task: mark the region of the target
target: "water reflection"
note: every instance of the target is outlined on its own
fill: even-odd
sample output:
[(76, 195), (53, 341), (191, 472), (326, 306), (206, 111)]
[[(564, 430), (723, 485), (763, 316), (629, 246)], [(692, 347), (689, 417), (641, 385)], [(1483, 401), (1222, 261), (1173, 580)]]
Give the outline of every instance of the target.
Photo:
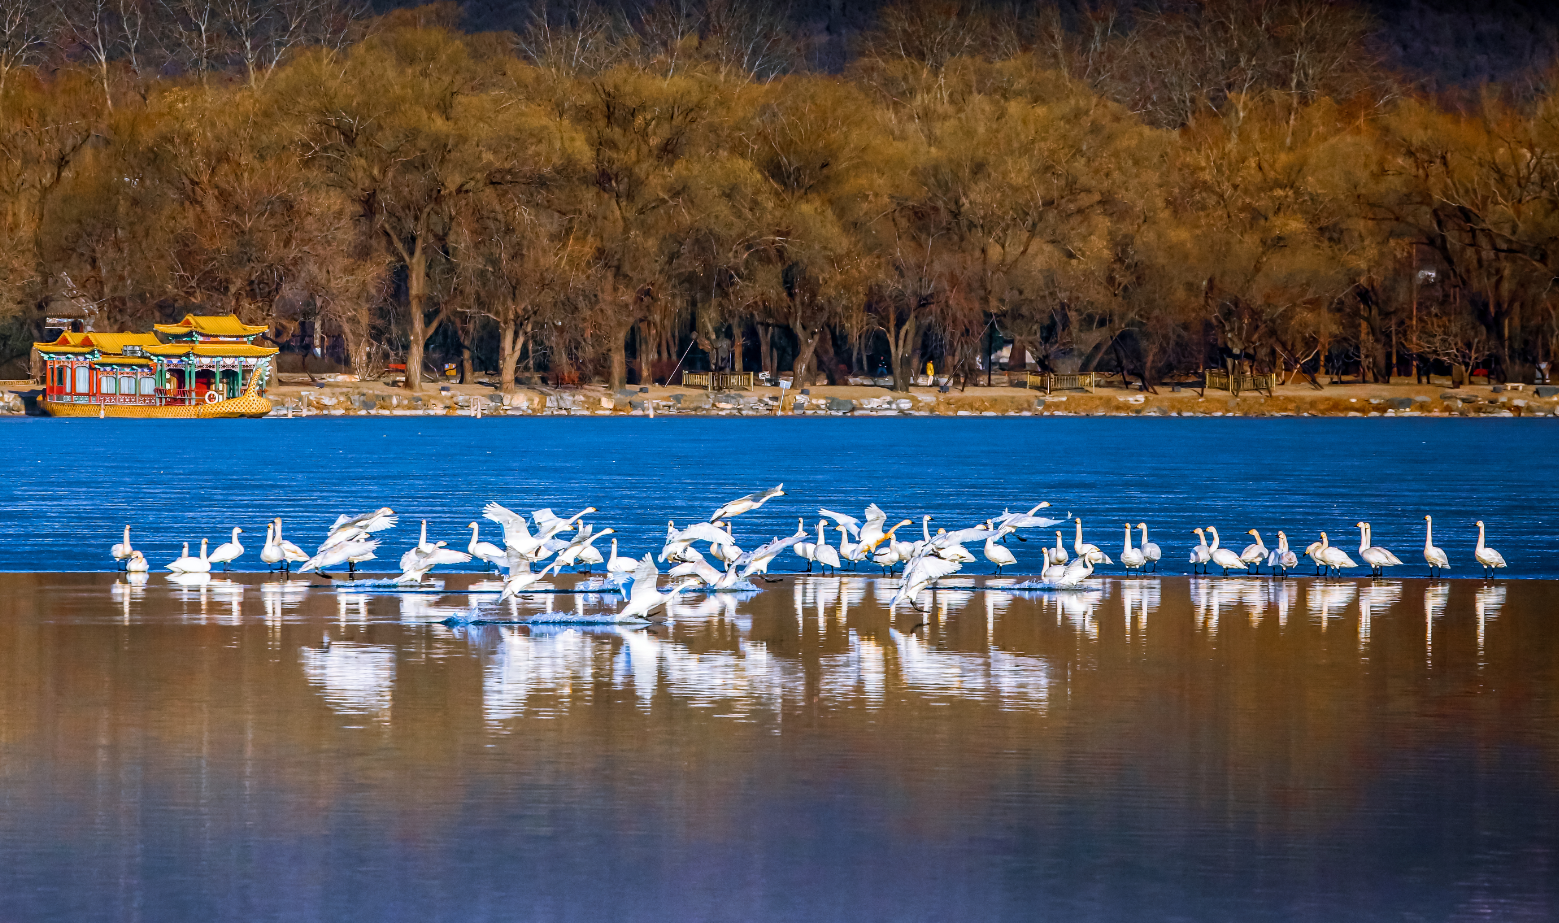
[[(1551, 919), (1559, 900), (1549, 857), (1559, 854), (1550, 819), (1559, 808), (1559, 627), (1551, 617), (1553, 588), (1539, 583), (1128, 578), (1076, 593), (938, 592), (925, 610), (888, 612), (892, 580), (814, 579), (768, 584), (757, 596), (688, 595), (648, 628), (440, 624), (447, 612), (515, 618), (556, 610), (592, 614), (619, 604), (607, 596), (536, 595), (502, 603), (453, 581), (447, 594), (338, 593), (297, 580), (191, 586), (91, 578), (61, 587), (53, 576), (0, 586), (0, 649), (17, 652), (0, 677), (6, 811), (0, 813), (0, 918), (40, 919), (30, 895), (78, 893), (111, 909), (74, 918), (136, 918), (136, 907), (187, 899), (199, 918), (389, 920), (491, 917), (495, 892), (509, 909), (573, 901), (586, 919), (715, 919), (738, 900), (744, 918), (845, 919), (837, 908), (879, 907), (885, 919), (969, 919), (967, 889), (978, 888), (979, 918), (1026, 919), (1042, 906), (1068, 919), (1136, 919), (1150, 903), (1172, 919), (1312, 919), (1451, 919), (1496, 894), (1501, 918)], [(622, 887), (600, 887), (603, 866)]]
[(303, 647), (300, 652), (304, 674), (309, 684), (317, 688), (327, 705), (338, 714), (353, 716), (382, 716), (390, 709), (396, 672), (396, 650), (391, 646), (338, 642), (332, 643), (328, 642), (320, 648)]

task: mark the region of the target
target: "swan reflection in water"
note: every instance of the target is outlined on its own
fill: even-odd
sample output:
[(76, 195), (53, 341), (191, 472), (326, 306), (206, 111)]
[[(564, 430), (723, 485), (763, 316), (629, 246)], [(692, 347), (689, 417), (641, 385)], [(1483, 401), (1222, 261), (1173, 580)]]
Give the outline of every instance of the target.
[(1348, 606), (1356, 597), (1358, 589), (1354, 584), (1323, 583), (1313, 582), (1307, 587), (1307, 606), (1311, 616), (1319, 616), (1321, 630), (1325, 632), (1333, 615), (1341, 617)]
[(303, 647), (299, 652), (306, 680), (320, 692), (327, 705), (338, 714), (353, 716), (385, 716), (391, 707), (396, 668), (396, 652), (392, 646), (343, 642), (332, 642), (327, 638), (320, 648)]
[(1474, 599), (1477, 621), (1477, 636), (1479, 660), (1482, 664), (1485, 647), (1487, 622), (1499, 615), (1506, 598), (1507, 590), (1504, 585), (1487, 585), (1479, 588)]
[(1359, 646), (1362, 651), (1368, 644), (1372, 627), (1373, 614), (1379, 610), (1386, 610), (1401, 600), (1402, 586), (1399, 581), (1376, 581), (1364, 587), (1359, 596)]

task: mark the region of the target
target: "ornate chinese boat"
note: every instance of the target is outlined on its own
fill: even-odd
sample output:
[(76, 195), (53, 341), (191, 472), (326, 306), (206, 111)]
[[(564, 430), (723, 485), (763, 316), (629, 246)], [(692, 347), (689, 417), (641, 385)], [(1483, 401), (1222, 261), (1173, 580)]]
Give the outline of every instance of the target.
[(178, 324), (155, 325), (152, 333), (63, 332), (55, 342), (33, 344), (44, 365), (45, 388), (38, 405), (49, 415), (77, 417), (207, 418), (261, 417), (269, 413), (273, 405), (263, 395), (277, 348), (254, 345), (253, 340), (268, 328), (241, 323), (236, 315), (212, 316), (188, 315)]

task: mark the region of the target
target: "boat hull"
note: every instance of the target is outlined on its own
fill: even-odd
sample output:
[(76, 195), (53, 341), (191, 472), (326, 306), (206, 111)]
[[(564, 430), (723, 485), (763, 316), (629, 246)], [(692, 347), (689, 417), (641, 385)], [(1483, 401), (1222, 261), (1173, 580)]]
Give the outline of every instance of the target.
[(244, 394), (238, 397), (215, 402), (184, 405), (88, 404), (55, 402), (43, 399), (37, 403), (47, 415), (59, 417), (92, 417), (170, 419), (209, 419), (256, 418), (266, 416), (274, 407), (268, 399), (254, 395)]

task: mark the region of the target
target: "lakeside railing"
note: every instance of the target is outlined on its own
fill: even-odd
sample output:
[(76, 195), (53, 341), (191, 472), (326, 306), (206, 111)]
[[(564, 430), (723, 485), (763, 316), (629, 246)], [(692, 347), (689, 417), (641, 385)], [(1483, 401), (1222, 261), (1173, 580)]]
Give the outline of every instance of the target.
[(710, 391), (741, 390), (752, 390), (755, 385), (755, 373), (747, 372), (701, 372), (683, 371), (681, 385), (685, 387), (703, 388)]
[(1097, 386), (1097, 373), (1087, 373), (1064, 374), (1048, 373), (1028, 373), (1026, 383), (1027, 387), (1032, 390), (1042, 390), (1048, 393), (1058, 390), (1090, 390)]
[(1269, 373), (1241, 373), (1231, 374), (1225, 369), (1208, 369), (1205, 373), (1206, 388), (1227, 391), (1236, 394), (1249, 390), (1266, 391), (1270, 394), (1276, 383), (1276, 375)]

